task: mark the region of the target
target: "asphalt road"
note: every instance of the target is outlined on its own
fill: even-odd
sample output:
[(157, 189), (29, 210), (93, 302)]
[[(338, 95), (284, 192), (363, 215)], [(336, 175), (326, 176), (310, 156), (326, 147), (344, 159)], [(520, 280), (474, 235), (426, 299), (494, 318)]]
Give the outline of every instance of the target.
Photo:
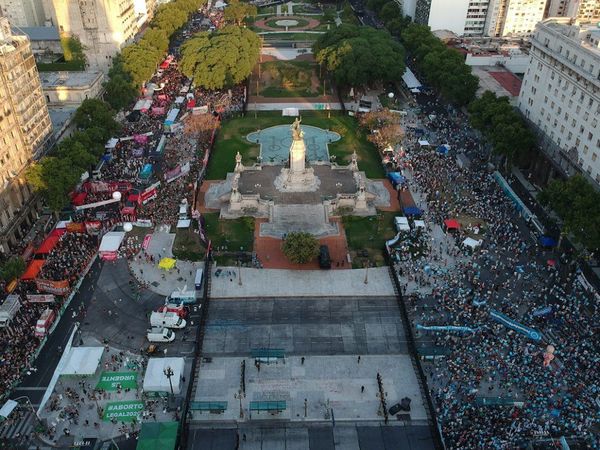
[(82, 318), (81, 316), (73, 317), (73, 312), (77, 311), (82, 304), (87, 310), (91, 298), (97, 284), (102, 268), (102, 263), (98, 259), (92, 267), (74, 298), (55, 329), (50, 335), (39, 356), (32, 365), (38, 371), (31, 371), (31, 375), (26, 375), (19, 386), (13, 391), (10, 397), (14, 399), (21, 396), (28, 396), (34, 406), (39, 404), (52, 377), (62, 353), (59, 349), (64, 349), (75, 325)]

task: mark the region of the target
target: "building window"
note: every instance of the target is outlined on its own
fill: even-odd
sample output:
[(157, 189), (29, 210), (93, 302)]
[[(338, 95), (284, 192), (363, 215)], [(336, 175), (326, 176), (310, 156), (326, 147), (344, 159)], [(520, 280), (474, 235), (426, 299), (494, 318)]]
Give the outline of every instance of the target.
[(597, 159), (597, 154), (595, 153), (594, 152), (592, 156), (592, 160), (594, 163)]
[(591, 141), (593, 137), (592, 133), (590, 131), (588, 134), (588, 140)]

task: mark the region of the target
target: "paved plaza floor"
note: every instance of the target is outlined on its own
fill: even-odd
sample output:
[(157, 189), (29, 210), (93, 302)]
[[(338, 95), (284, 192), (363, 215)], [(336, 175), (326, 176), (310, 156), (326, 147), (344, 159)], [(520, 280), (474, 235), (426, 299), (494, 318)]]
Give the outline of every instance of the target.
[[(388, 407), (407, 397), (412, 399), (410, 415), (413, 421), (426, 421), (426, 413), (422, 402), (418, 384), (408, 355), (363, 355), (360, 360), (353, 356), (308, 356), (304, 361), (298, 356), (290, 357), (276, 363), (254, 365), (254, 358), (213, 358), (212, 362), (202, 364), (194, 401), (226, 401), (228, 406), (222, 414), (201, 413), (195, 412), (194, 420), (221, 422), (225, 421), (272, 420), (284, 419), (303, 422), (318, 421), (330, 421), (332, 409), (336, 422), (353, 421), (383, 421), (378, 394), (376, 374), (381, 373)], [(250, 402), (257, 401), (286, 401), (286, 409), (279, 413), (249, 411)], [(242, 400), (242, 420), (240, 414), (239, 400), (235, 398), (240, 388), (240, 366), (244, 359), (246, 366), (246, 396)]]
[(395, 297), (376, 298), (348, 297), (344, 298), (308, 298), (302, 299), (288, 298), (266, 299), (268, 298), (225, 300), (211, 300), (208, 320), (205, 331), (203, 354), (209, 356), (249, 356), (252, 350), (258, 348), (281, 348), (288, 355), (298, 356), (325, 355), (407, 354), (407, 350), (403, 326)]
[(213, 266), (212, 275), (211, 298), (268, 297), (310, 297), (361, 296), (374, 297), (395, 295), (394, 289), (388, 267), (334, 271), (320, 270), (306, 270), (302, 271), (267, 269), (241, 268), (241, 285), (238, 278), (239, 269), (235, 267), (220, 267), (221, 271), (220, 277), (214, 276), (215, 272), (219, 267)]

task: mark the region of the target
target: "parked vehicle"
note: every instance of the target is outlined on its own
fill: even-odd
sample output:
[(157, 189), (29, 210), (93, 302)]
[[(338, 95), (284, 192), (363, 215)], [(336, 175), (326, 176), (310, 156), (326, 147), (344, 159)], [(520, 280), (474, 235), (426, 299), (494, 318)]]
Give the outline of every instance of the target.
[(154, 327), (149, 329), (147, 334), (147, 338), (149, 342), (172, 342), (175, 338), (175, 333), (171, 330), (167, 328)]
[(151, 326), (180, 329), (186, 327), (186, 321), (182, 318), (176, 313), (172, 312), (152, 312), (150, 318), (150, 324)]
[(201, 290), (203, 282), (203, 268), (202, 270), (201, 268), (196, 270), (195, 279), (195, 289), (199, 291), (200, 290)]
[(48, 334), (49, 330), (53, 323), (56, 317), (56, 313), (48, 307), (42, 314), (36, 323), (35, 332), (35, 336), (41, 338)]
[(196, 303), (197, 299), (195, 291), (181, 291), (177, 290), (179, 291), (174, 291), (171, 295), (166, 298), (166, 303), (177, 304), (192, 304)]
[(330, 269), (331, 267), (331, 260), (328, 247), (327, 245), (322, 245), (320, 246), (319, 255), (319, 267), (322, 269)]
[(169, 312), (176, 313), (178, 316), (184, 319), (186, 318), (189, 312), (188, 308), (182, 304), (173, 304), (169, 303), (159, 307), (156, 311), (160, 313)]

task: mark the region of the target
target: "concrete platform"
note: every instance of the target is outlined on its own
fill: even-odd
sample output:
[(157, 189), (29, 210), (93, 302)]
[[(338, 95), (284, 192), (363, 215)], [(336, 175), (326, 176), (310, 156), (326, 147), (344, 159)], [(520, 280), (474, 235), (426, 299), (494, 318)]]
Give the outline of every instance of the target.
[(285, 235), (292, 232), (306, 232), (318, 237), (332, 236), (339, 235), (339, 228), (337, 222), (329, 222), (325, 207), (321, 204), (312, 205), (303, 204), (299, 205), (274, 205), (268, 222), (260, 223), (260, 236), (265, 237), (270, 237), (281, 238)]
[[(316, 297), (359, 296), (378, 297), (396, 295), (387, 267), (364, 269), (342, 270), (331, 271), (323, 270), (309, 270), (303, 271), (267, 269), (241, 268), (242, 284), (238, 279), (238, 267), (221, 267), (222, 271), (219, 277), (213, 276), (218, 267), (213, 266), (211, 292), (211, 298), (286, 297)], [(231, 272), (230, 276), (226, 275), (227, 270)], [(366, 277), (368, 282), (364, 283)]]
[[(427, 417), (410, 357), (406, 355), (388, 355), (382, 356), (364, 355), (359, 362), (356, 356), (309, 356), (303, 362), (298, 355), (273, 364), (260, 364), (260, 369), (254, 366), (254, 359), (246, 358), (246, 397), (242, 399), (242, 419), (240, 413), (239, 399), (234, 398), (240, 388), (240, 369), (243, 358), (213, 358), (211, 363), (203, 363), (199, 372), (199, 378), (194, 401), (228, 401), (228, 407), (223, 414), (215, 414), (194, 412), (194, 421), (236, 422), (285, 420), (301, 422), (330, 421), (333, 409), (336, 422), (361, 421), (384, 422), (380, 410), (376, 374), (381, 373), (388, 408), (406, 396), (412, 399), (410, 416), (412, 421), (425, 421)], [(249, 411), (249, 401), (275, 401), (286, 400), (287, 409), (279, 413)]]

